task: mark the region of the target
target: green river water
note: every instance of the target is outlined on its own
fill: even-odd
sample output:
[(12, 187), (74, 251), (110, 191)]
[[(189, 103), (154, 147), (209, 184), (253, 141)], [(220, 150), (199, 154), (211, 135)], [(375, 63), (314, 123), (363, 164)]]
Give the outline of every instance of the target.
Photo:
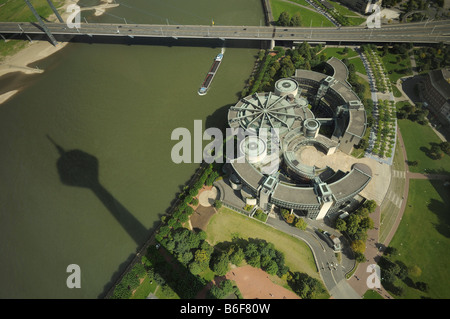
[[(176, 142), (170, 139), (171, 131), (177, 127), (185, 127), (193, 131), (194, 119), (201, 119), (206, 126), (225, 126), (227, 107), (234, 103), (252, 69), (257, 48), (227, 48), (223, 62), (206, 96), (198, 96), (197, 91), (216, 54), (220, 53), (220, 47), (203, 47), (72, 43), (49, 58), (35, 63), (46, 72), (26, 78), (27, 86), (0, 107), (0, 298), (97, 298), (103, 295), (170, 205), (175, 195), (196, 169), (199, 164), (173, 164), (169, 153)], [(88, 21), (121, 23), (120, 17), (125, 16), (128, 23), (156, 23), (209, 24), (213, 18), (216, 24), (258, 25), (263, 17), (261, 0), (197, 0), (193, 1), (175, 0), (119, 0), (120, 7), (110, 9), (101, 17), (87, 16)], [(66, 285), (68, 264), (78, 264), (81, 269), (81, 289), (69, 289)], [(81, 170), (71, 171), (68, 163), (59, 163), (60, 153), (78, 149), (67, 159), (85, 163)], [(24, 81), (24, 75), (14, 74), (0, 80), (2, 84)], [(125, 217), (118, 221), (111, 211), (121, 211)], [(90, 5), (96, 1), (83, 1)]]

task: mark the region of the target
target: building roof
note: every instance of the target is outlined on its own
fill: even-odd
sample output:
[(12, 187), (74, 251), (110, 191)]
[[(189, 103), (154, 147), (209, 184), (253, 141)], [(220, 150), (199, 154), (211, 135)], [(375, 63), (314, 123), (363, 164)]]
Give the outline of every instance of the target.
[(230, 163), (233, 167), (236, 173), (246, 184), (255, 189), (257, 189), (261, 183), (262, 183), (265, 178), (260, 172), (255, 169), (253, 165), (252, 165), (246, 161), (243, 163), (238, 163), (234, 161)]
[(428, 75), (429, 75), (431, 82), (433, 86), (440, 94), (443, 97), (447, 100), (450, 99), (450, 69), (443, 69), (439, 70), (436, 70), (430, 71)]
[(339, 59), (335, 57), (331, 57), (326, 63), (330, 65), (332, 68), (334, 73), (332, 76), (339, 81), (344, 82), (347, 86), (351, 86), (350, 85), (347, 81), (349, 73), (347, 66)]
[(366, 127), (365, 128), (366, 120), (366, 113), (364, 109), (357, 110), (353, 109), (349, 109), (349, 123), (346, 132), (359, 137), (363, 137)]
[(295, 73), (295, 75), (294, 79), (298, 80), (297, 81), (303, 78), (313, 80), (319, 82), (320, 82), (328, 76), (325, 74), (313, 71), (300, 69), (297, 69)]
[(335, 182), (328, 185), (337, 201), (351, 197), (358, 193), (367, 185), (371, 178), (372, 174), (370, 167), (366, 165), (361, 163), (353, 164), (352, 170), (341, 179)]
[(272, 195), (273, 199), (289, 203), (297, 204), (312, 205), (319, 205), (319, 200), (315, 192), (313, 187), (298, 187), (281, 183), (278, 183)]

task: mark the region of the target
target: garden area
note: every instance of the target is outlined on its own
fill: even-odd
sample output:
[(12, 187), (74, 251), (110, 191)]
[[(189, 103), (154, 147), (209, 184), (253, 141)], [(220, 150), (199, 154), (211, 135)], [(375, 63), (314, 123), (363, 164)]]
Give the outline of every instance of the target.
[(450, 192), (449, 187), (444, 185), (444, 181), (410, 180), (410, 189), (406, 208), (398, 229), (387, 250), (386, 257), (379, 264), (381, 268), (383, 280), (383, 286), (391, 293), (398, 298), (412, 299), (427, 298), (450, 298), (450, 290), (447, 279), (450, 275), (448, 266), (450, 259), (448, 252), (450, 248), (450, 217), (447, 212), (450, 205)]
[(377, 155), (381, 158), (391, 158), (394, 154), (394, 149), (396, 138), (396, 109), (393, 101), (389, 100), (378, 100), (377, 111), (377, 124), (376, 137), (373, 148), (371, 151), (373, 154)]
[(372, 45), (361, 45), (361, 49), (372, 72), (375, 83), (375, 87), (377, 91), (384, 93), (391, 91), (391, 84), (386, 77), (386, 72), (381, 61), (379, 56), (376, 51), (376, 46)]
[(395, 44), (391, 47), (388, 47), (388, 45), (378, 48), (376, 51), (381, 58), (385, 69), (392, 84), (395, 85), (398, 79), (412, 74), (411, 61), (409, 55), (409, 53), (412, 48), (412, 44)]
[[(261, 243), (279, 252), (278, 254), (283, 256), (284, 264), (286, 272), (283, 271), (278, 281), (282, 286), (295, 292), (302, 298), (309, 298), (305, 290), (303, 293), (298, 289), (302, 290), (307, 288), (302, 284), (299, 285), (299, 281), (303, 281), (308, 282), (317, 288), (314, 298), (329, 298), (329, 296), (320, 280), (320, 277), (312, 253), (307, 244), (300, 240), (241, 214), (224, 207), (222, 207), (211, 219), (206, 232), (208, 242), (224, 251), (238, 244), (242, 247), (247, 247), (253, 243), (257, 246)], [(252, 254), (253, 259), (246, 259), (244, 264), (256, 266), (263, 261), (262, 257), (254, 257), (258, 254)], [(265, 268), (261, 268), (270, 274)]]

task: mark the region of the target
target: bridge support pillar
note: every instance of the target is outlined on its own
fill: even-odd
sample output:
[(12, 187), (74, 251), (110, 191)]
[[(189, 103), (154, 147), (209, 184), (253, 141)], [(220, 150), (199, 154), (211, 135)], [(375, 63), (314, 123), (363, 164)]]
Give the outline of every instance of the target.
[(51, 8), (55, 14), (60, 23), (64, 23), (64, 22), (61, 16), (55, 7), (52, 1), (51, 0), (47, 0), (48, 3)]
[(270, 50), (272, 50), (275, 46), (275, 41), (276, 40), (272, 39), (270, 41)]
[(47, 27), (29, 0), (25, 0), (26, 4), (27, 4), (34, 15), (38, 21), (40, 25), (49, 38), (52, 44), (55, 46), (58, 44), (57, 40), (55, 39), (53, 35)]

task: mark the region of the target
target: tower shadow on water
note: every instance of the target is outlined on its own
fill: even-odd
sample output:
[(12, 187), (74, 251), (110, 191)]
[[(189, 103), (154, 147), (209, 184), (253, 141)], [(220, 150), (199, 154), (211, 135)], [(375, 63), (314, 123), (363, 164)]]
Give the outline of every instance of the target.
[(47, 137), (56, 148), (60, 156), (57, 161), (57, 169), (61, 182), (65, 185), (91, 189), (108, 210), (127, 232), (132, 239), (139, 245), (145, 240), (148, 230), (117, 200), (99, 183), (99, 162), (96, 157), (78, 149), (66, 151), (52, 139), (47, 134)]

